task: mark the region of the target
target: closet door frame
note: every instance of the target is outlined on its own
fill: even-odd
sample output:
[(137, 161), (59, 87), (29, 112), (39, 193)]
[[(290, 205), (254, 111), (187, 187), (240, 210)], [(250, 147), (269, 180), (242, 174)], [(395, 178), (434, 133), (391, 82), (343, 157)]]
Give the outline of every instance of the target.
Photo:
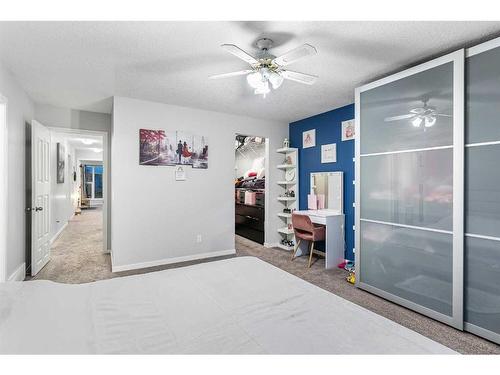
[[(360, 288), (459, 329), (463, 330), (464, 302), (464, 152), (464, 106), (465, 94), (464, 90), (465, 72), (465, 52), (463, 48), (454, 52), (400, 72), (362, 86), (355, 89), (355, 132), (356, 136), (355, 149), (355, 250), (356, 285)], [(361, 226), (361, 164), (361, 114), (360, 105), (361, 93), (442, 65), (451, 62), (453, 63), (453, 226), (452, 241), (453, 245), (452, 258), (452, 315), (450, 316), (441, 313), (362, 282), (361, 268), (360, 263), (362, 261), (361, 236), (360, 230)], [(433, 150), (432, 146), (424, 150)]]
[[(475, 46), (466, 49), (465, 54), (465, 58), (471, 57), (491, 50), (496, 48), (500, 48), (500, 38), (496, 38)], [(500, 343), (500, 334), (491, 331), (468, 322), (464, 322), (464, 329), (467, 331), (497, 343)], [(470, 143), (464, 145), (466, 147), (483, 146), (488, 145), (499, 144), (500, 141), (493, 141), (489, 142)], [(498, 238), (486, 236), (477, 235), (473, 235), (468, 233), (464, 233), (464, 237), (469, 237), (482, 239), (493, 240), (499, 240)]]

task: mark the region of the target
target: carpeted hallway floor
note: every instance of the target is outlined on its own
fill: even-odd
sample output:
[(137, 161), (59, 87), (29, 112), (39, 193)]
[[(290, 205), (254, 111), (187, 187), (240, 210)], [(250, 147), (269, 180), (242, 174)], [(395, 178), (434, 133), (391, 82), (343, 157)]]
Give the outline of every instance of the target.
[[(236, 236), (236, 256), (255, 256), (294, 275), (370, 310), (464, 354), (500, 354), (500, 346), (466, 332), (462, 332), (357, 288), (345, 281), (346, 271), (340, 269), (324, 270), (324, 259), (317, 259), (309, 270), (306, 266), (306, 256), (292, 261), (290, 252), (275, 248), (267, 248), (241, 237)], [(111, 272), (110, 254), (104, 254), (102, 250), (102, 213), (100, 209), (83, 211), (81, 215), (74, 217), (59, 238), (54, 242), (51, 252), (51, 260), (34, 279), (42, 279), (65, 283), (83, 283), (123, 276), (180, 267), (192, 264), (222, 259), (226, 257), (169, 265), (116, 273)]]

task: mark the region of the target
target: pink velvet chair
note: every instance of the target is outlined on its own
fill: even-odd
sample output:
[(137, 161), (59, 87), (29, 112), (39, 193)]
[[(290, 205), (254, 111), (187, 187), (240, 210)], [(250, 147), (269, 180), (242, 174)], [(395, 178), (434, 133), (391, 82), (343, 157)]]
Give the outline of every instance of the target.
[(312, 258), (312, 254), (315, 253), (320, 256), (324, 256), (324, 254), (314, 250), (314, 242), (319, 241), (325, 240), (325, 227), (322, 225), (316, 225), (312, 223), (309, 217), (310, 216), (293, 213), (292, 216), (292, 223), (297, 243), (292, 257), (292, 261), (295, 257), (298, 249), (302, 240), (310, 242), (309, 247), (309, 261), (308, 266), (310, 269)]

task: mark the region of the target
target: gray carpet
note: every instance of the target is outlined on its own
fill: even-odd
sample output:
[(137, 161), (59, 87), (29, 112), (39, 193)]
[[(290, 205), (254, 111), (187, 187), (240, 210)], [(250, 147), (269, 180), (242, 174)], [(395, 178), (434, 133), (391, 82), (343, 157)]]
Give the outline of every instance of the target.
[[(500, 354), (500, 346), (466, 332), (462, 332), (357, 288), (345, 281), (346, 271), (338, 269), (324, 270), (324, 259), (317, 259), (309, 270), (306, 266), (306, 256), (291, 261), (289, 252), (276, 248), (267, 248), (238, 236), (236, 240), (236, 256), (255, 256), (288, 272), (413, 330), (463, 354)], [(98, 210), (85, 211), (71, 220), (67, 228), (52, 246), (52, 259), (34, 279), (43, 279), (66, 283), (83, 283), (123, 276), (180, 267), (193, 264), (227, 258), (223, 257), (211, 259), (116, 273), (111, 273), (110, 256), (102, 253), (102, 212)]]

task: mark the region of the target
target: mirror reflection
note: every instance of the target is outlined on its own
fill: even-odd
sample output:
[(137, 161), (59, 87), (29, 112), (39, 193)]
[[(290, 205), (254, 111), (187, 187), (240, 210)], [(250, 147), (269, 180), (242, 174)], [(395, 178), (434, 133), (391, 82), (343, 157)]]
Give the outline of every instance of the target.
[(342, 213), (343, 211), (343, 172), (316, 172), (310, 174), (310, 194), (320, 198), (321, 202), (324, 198), (324, 205), (320, 204), (326, 209), (336, 210)]

